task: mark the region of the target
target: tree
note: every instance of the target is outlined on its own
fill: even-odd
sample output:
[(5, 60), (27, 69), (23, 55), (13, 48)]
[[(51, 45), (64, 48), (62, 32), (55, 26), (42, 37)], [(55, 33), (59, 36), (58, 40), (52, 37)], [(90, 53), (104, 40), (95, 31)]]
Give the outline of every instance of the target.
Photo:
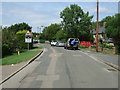
[(16, 48), (18, 48), (19, 41), (23, 40), (24, 39), (26, 38), (24, 37), (21, 38), (23, 39), (17, 38), (16, 33), (19, 31), (24, 30), (28, 30), (32, 28), (33, 27), (31, 27), (27, 24), (23, 22), (24, 23), (15, 24), (8, 27), (3, 28), (2, 31), (2, 45), (3, 43), (2, 47), (4, 47), (4, 50), (8, 49), (10, 50), (7, 50), (11, 52), (8, 54), (13, 54), (11, 53), (16, 52)]
[(101, 26), (105, 25), (103, 24), (112, 19), (112, 17), (113, 16), (108, 16), (104, 18), (99, 22), (100, 27)]
[(56, 38), (56, 40), (66, 41), (67, 38), (65, 37), (67, 36), (64, 30), (62, 30), (62, 29), (58, 31), (55, 36)]
[[(23, 31), (19, 31), (16, 33), (17, 41), (17, 49), (27, 49), (27, 43), (25, 43), (25, 35), (27, 31), (28, 30), (21, 30)], [(30, 43), (30, 48), (32, 48), (33, 44), (34, 43)], [(32, 34), (32, 33), (31, 32), (31, 34)]]
[(10, 49), (11, 53), (15, 51), (16, 49), (16, 43), (17, 45), (16, 38), (16, 33), (13, 31), (8, 30), (8, 28), (6, 26), (4, 29), (3, 27), (2, 34), (2, 44), (7, 44)]
[(61, 26), (58, 24), (52, 24), (49, 26), (44, 28), (43, 33), (46, 39), (50, 41), (53, 40), (57, 39), (56, 38), (55, 36), (58, 31), (61, 30)]
[(120, 19), (120, 14), (116, 14), (115, 16), (111, 17), (111, 19), (109, 19), (106, 23), (106, 31), (107, 35), (109, 38), (113, 38), (113, 41), (116, 48), (116, 53), (120, 53), (120, 21), (119, 23)]
[(63, 19), (62, 22), (63, 29), (64, 29), (67, 35), (67, 38), (71, 37), (78, 38), (81, 40), (90, 40), (91, 36), (90, 38), (91, 35), (89, 35), (90, 33), (91, 28), (92, 30), (92, 25), (91, 21), (93, 17), (94, 16), (89, 16), (89, 12), (85, 13), (78, 5), (74, 4), (72, 5), (69, 6), (71, 7), (67, 7), (60, 13), (60, 17)]
[(8, 26), (8, 30), (13, 31), (16, 33), (17, 32), (21, 30), (31, 30), (32, 26), (31, 28), (27, 23), (22, 22), (24, 23), (20, 23), (12, 25), (9, 27)]

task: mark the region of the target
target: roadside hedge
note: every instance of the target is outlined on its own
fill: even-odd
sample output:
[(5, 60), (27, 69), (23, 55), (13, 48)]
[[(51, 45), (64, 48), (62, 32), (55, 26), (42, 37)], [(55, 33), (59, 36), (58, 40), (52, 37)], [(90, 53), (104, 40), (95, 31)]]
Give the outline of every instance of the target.
[(45, 41), (46, 40), (42, 39), (41, 38), (40, 43), (45, 43)]
[(2, 57), (6, 56), (11, 54), (10, 47), (8, 44), (3, 44), (2, 47)]

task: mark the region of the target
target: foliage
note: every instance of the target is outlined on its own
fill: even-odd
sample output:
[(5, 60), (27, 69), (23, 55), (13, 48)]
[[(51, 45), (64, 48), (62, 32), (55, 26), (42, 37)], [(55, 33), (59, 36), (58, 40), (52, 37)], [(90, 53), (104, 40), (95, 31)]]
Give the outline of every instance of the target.
[(86, 46), (80, 45), (79, 48), (89, 48)]
[[(21, 30), (23, 31), (19, 31), (16, 33), (17, 41), (17, 48), (20, 49), (27, 49), (27, 43), (25, 43), (25, 35), (27, 31), (28, 30)], [(30, 45), (30, 49), (31, 47), (32, 49), (33, 43), (28, 44)], [(31, 34), (32, 34), (32, 33), (31, 32)]]
[[(2, 31), (2, 44), (7, 44), (9, 47), (11, 52), (14, 52), (16, 50), (17, 44), (16, 46), (17, 42), (16, 37), (16, 33), (13, 31), (8, 30), (8, 28), (4, 28)], [(3, 56), (4, 56), (4, 55), (3, 54)]]
[(59, 30), (56, 34), (55, 38), (56, 36), (56, 40), (64, 41), (68, 38), (65, 37), (67, 36), (64, 30)]
[(61, 26), (58, 24), (51, 24), (51, 25), (45, 28), (44, 27), (43, 34), (47, 40), (52, 41), (50, 40), (55, 40), (57, 38), (55, 36), (58, 31), (61, 30)]
[(91, 48), (96, 48), (96, 46), (91, 46)]
[[(16, 35), (16, 33), (22, 30), (28, 30), (32, 28), (27, 24), (25, 23), (18, 23), (20, 24), (15, 24), (8, 27), (6, 27), (2, 28), (2, 44), (7, 44), (8, 45), (11, 52), (10, 54), (16, 52), (16, 49), (20, 47), (23, 48), (20, 46), (24, 46), (23, 39), (25, 39), (25, 37), (19, 33), (21, 35)], [(4, 54), (3, 55), (4, 57)]]
[(40, 43), (45, 43), (45, 41), (46, 40), (42, 39), (41, 38)]
[(2, 44), (2, 57), (6, 56), (11, 54), (10, 47), (9, 48), (8, 44)]
[(41, 38), (41, 34), (39, 33), (31, 33), (33, 34), (33, 38), (38, 40), (39, 39)]
[(109, 49), (113, 49), (113, 45), (107, 45), (108, 50)]
[(17, 32), (21, 30), (31, 30), (32, 26), (31, 28), (27, 23), (22, 22), (24, 23), (20, 23), (12, 25), (9, 27), (8, 26), (8, 30), (13, 31), (16, 33)]
[(112, 19), (112, 16), (108, 16), (104, 18), (99, 22), (99, 25), (102, 26), (107, 22)]
[(116, 53), (120, 53), (120, 21), (119, 23), (120, 19), (120, 14), (116, 14), (116, 15), (111, 17), (111, 19), (107, 21), (106, 26), (106, 31), (107, 35), (109, 38), (113, 38), (113, 41), (116, 48)]
[(60, 17), (63, 19), (62, 24), (63, 28), (65, 31), (67, 35), (67, 38), (71, 37), (78, 38), (81, 40), (83, 40), (83, 39), (87, 41), (90, 40), (90, 41), (94, 38), (90, 38), (94, 36), (90, 34), (90, 31), (92, 27), (91, 28), (92, 24), (91, 21), (93, 17), (94, 16), (89, 16), (89, 12), (85, 13), (78, 5), (74, 4), (73, 4), (71, 5), (69, 6), (71, 7), (67, 7), (60, 13)]

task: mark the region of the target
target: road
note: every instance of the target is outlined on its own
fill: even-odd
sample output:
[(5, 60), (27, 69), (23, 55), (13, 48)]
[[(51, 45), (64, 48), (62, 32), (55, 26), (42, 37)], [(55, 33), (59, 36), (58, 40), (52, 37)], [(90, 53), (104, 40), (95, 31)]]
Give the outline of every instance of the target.
[(95, 54), (88, 52), (84, 52), (80, 50), (66, 50), (62, 48), (64, 47), (52, 47), (49, 45), (44, 45), (45, 49), (43, 54), (33, 62), (21, 71), (8, 80), (4, 83), (2, 85), (3, 88), (118, 88), (118, 71), (98, 60), (100, 59), (106, 59), (109, 57), (105, 58), (104, 54), (102, 58), (101, 53), (100, 55), (93, 53)]

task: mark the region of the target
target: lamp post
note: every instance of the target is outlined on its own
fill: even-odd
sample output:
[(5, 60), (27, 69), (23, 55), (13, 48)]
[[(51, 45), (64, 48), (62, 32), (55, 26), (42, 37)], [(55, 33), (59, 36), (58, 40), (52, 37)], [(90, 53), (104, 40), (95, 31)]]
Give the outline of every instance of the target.
[(99, 1), (97, 0), (97, 16), (96, 29), (96, 52), (98, 52), (98, 38), (99, 26), (99, 21), (98, 23), (99, 19)]

